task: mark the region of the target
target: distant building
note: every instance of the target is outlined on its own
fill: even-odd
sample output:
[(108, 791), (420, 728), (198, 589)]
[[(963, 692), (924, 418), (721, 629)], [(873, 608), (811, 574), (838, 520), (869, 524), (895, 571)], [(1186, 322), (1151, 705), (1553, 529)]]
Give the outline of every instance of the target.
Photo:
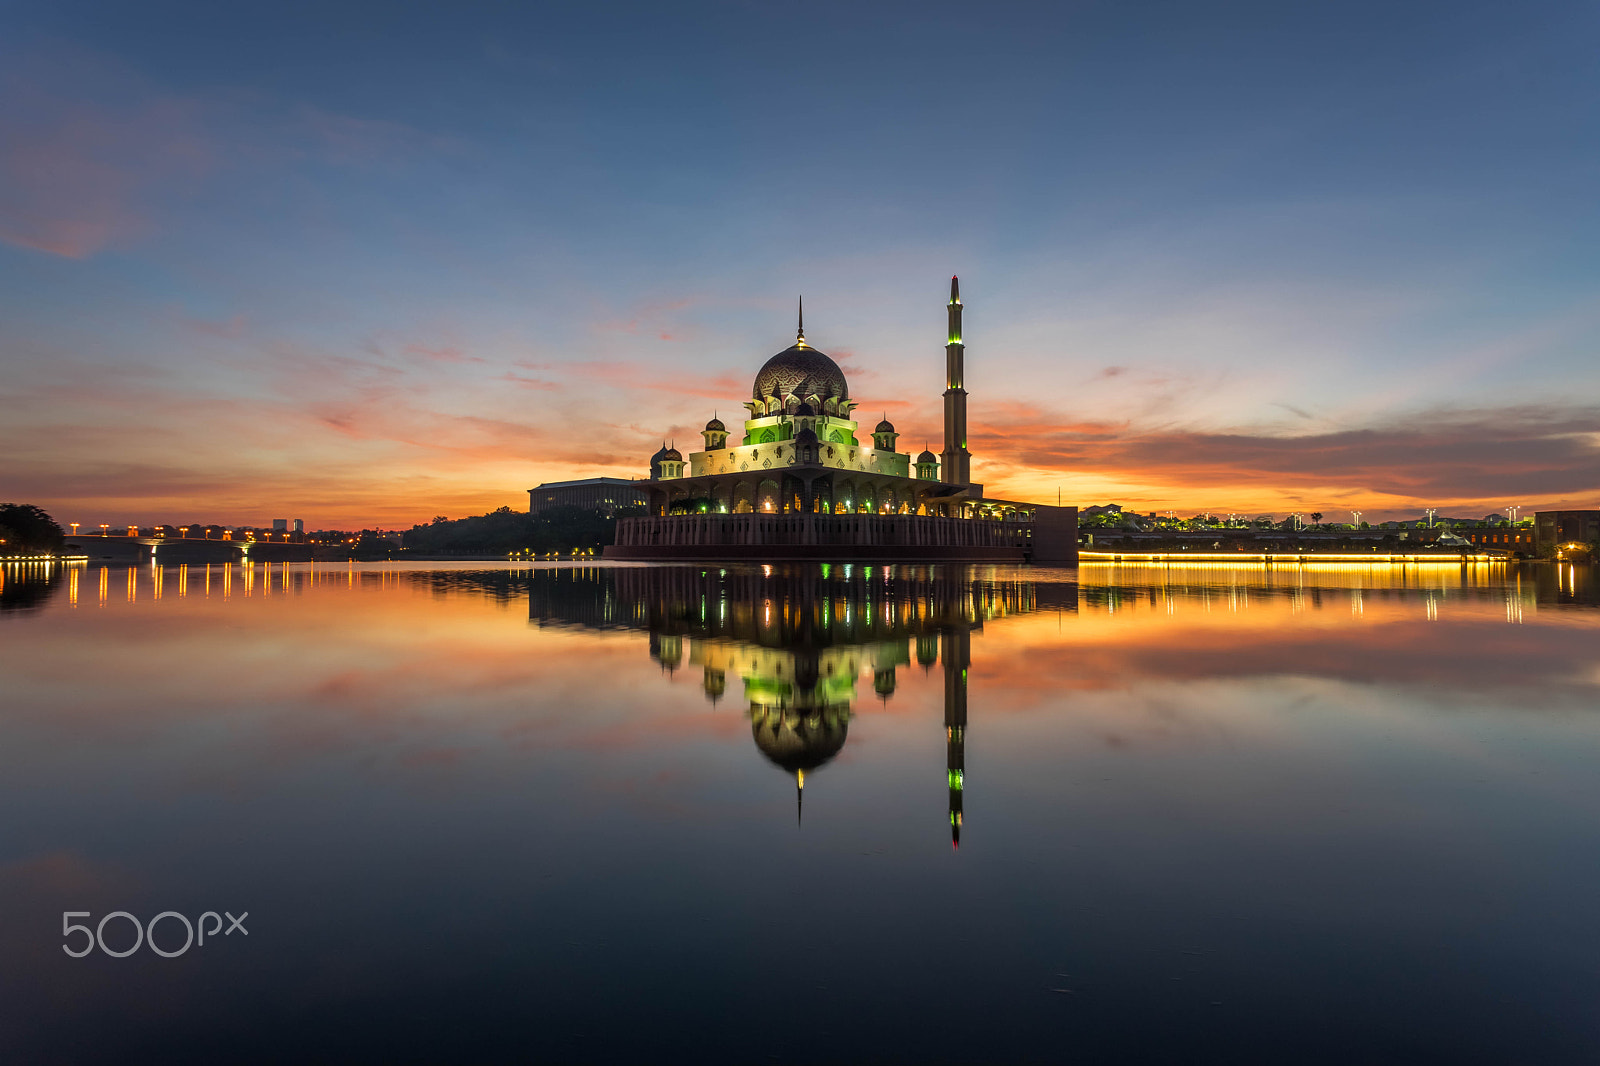
[(1535, 542), (1540, 551), (1571, 543), (1588, 545), (1600, 541), (1600, 510), (1560, 510), (1556, 511), (1537, 511), (1534, 516)]
[(293, 533), (300, 534), (304, 532), (304, 523), (302, 519), (293, 519), (291, 525), (291, 530)]
[(529, 514), (537, 515), (551, 508), (576, 507), (596, 511), (609, 517), (621, 509), (645, 508), (649, 500), (647, 492), (635, 482), (625, 479), (602, 477), (562, 482), (546, 483), (529, 490), (530, 500)]
[(1534, 532), (1527, 527), (1513, 527), (1503, 519), (1499, 524), (1491, 525), (1487, 523), (1477, 528), (1462, 528), (1455, 531), (1458, 535), (1477, 547), (1501, 549), (1517, 554), (1530, 555), (1535, 551)]
[(288, 519), (274, 519), (272, 522), (272, 532), (287, 532), (288, 528)]

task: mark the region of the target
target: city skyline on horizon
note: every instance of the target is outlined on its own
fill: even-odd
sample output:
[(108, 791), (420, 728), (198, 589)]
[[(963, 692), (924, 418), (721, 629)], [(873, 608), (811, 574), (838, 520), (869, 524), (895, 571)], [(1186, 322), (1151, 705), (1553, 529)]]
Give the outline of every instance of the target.
[[(399, 527), (521, 505), (540, 481), (641, 475), (659, 436), (694, 441), (710, 412), (737, 409), (762, 361), (786, 346), (796, 293), (806, 294), (809, 340), (840, 363), (863, 413), (885, 411), (906, 443), (941, 440), (944, 294), (951, 273), (963, 280), (973, 477), (998, 498), (1188, 513), (1366, 513), (1369, 521), (1600, 505), (1600, 268), (1592, 129), (1597, 77), (1585, 52), (1600, 15), (1575, 3), (1516, 13), (1488, 5), (1349, 6), (1326, 13), (1239, 2), (1145, 18), (1132, 8), (1001, 9), (979, 21), (953, 6), (758, 11), (706, 5), (673, 10), (424, 13), (350, 4), (249, 14), (167, 2), (132, 11), (92, 2), (29, 12), (0, 51), (0, 352), (7, 368), (0, 386), (0, 498), (43, 506), (65, 524), (302, 517), (310, 528)], [(783, 54), (807, 57), (795, 76), (770, 77)]]

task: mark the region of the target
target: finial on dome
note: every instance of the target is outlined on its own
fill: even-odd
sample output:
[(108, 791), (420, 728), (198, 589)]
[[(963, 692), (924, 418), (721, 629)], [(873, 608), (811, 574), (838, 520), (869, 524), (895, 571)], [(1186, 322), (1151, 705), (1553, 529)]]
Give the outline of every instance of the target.
[(803, 294), (799, 298), (797, 325), (797, 344), (803, 346), (806, 344), (803, 326)]
[(796, 770), (797, 796), (797, 827), (803, 823), (803, 802), (804, 770)]

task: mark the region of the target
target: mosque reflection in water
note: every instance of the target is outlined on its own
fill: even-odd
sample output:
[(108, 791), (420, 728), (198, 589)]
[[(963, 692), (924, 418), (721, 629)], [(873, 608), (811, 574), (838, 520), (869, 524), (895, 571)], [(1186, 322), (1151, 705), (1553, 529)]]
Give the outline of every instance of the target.
[(951, 840), (958, 847), (962, 826), (971, 639), (989, 620), (1039, 610), (1077, 610), (1077, 586), (994, 579), (985, 569), (941, 573), (932, 568), (825, 565), (739, 569), (641, 568), (537, 571), (530, 575), (529, 619), (540, 624), (647, 631), (650, 654), (669, 672), (687, 665), (702, 669), (704, 693), (714, 704), (724, 698), (732, 677), (741, 683), (755, 745), (770, 762), (795, 778), (798, 817), (802, 816), (806, 776), (827, 764), (845, 747), (859, 680), (871, 671), (874, 697), (886, 702), (896, 693), (898, 669), (912, 665), (942, 669)]

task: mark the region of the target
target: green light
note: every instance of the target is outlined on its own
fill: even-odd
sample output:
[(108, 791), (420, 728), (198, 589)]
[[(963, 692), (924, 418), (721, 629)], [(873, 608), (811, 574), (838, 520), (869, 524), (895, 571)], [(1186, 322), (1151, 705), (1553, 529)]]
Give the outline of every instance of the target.
[(963, 790), (964, 782), (964, 772), (961, 770), (950, 770), (948, 773), (949, 790), (958, 791)]

